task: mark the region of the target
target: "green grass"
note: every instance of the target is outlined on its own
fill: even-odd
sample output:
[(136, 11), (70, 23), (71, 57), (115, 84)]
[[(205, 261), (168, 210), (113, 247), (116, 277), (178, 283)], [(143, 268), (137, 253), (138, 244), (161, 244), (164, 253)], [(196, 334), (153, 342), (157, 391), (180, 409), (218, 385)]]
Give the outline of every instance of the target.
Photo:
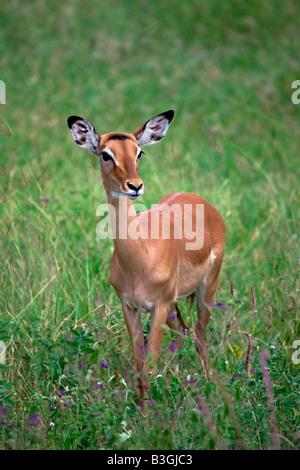
[[(92, 1), (85, 5), (77, 0), (70, 3), (15, 0), (0, 6), (0, 79), (6, 82), (6, 105), (0, 105), (0, 113), (12, 129), (12, 137), (0, 135), (0, 339), (7, 344), (6, 363), (0, 366), (0, 449), (273, 449), (269, 404), (260, 361), (261, 350), (270, 350), (269, 371), (281, 449), (299, 448), (299, 365), (292, 363), (293, 341), (300, 339), (299, 324), (299, 135), (300, 107), (291, 103), (291, 82), (300, 78), (298, 62), (300, 17), (297, 1), (203, 2), (157, 1)], [(146, 420), (139, 416), (130, 345), (118, 299), (108, 281), (112, 242), (96, 240), (96, 208), (106, 200), (96, 159), (75, 147), (65, 121), (70, 114), (79, 114), (92, 122), (100, 133), (121, 130), (129, 133), (151, 117), (172, 107), (177, 114), (165, 140), (149, 149), (139, 168), (147, 189), (142, 201), (149, 206), (171, 192), (190, 191), (199, 193), (215, 205), (224, 217), (227, 229), (227, 248), (216, 300), (232, 305), (232, 310), (215, 309), (209, 326), (208, 367), (211, 375), (208, 383), (197, 357), (192, 335), (185, 337), (185, 347), (176, 358), (169, 349), (171, 333), (166, 331), (159, 364), (160, 376), (151, 378), (153, 409)], [(244, 371), (248, 345), (246, 331), (252, 338), (250, 374)], [(190, 326), (196, 316), (182, 305)], [(251, 300), (251, 284), (257, 300), (254, 309)], [(144, 315), (146, 330), (150, 320)], [(39, 200), (48, 197), (49, 203)]]

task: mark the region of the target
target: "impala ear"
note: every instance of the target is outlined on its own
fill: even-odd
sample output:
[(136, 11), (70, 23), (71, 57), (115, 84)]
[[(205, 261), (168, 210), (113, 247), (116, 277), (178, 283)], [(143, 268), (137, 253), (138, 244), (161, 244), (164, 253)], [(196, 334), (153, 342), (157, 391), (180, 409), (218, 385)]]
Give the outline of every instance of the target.
[(132, 133), (136, 138), (139, 146), (149, 145), (156, 143), (162, 139), (165, 135), (174, 116), (174, 110), (169, 110), (154, 117), (148, 121), (142, 126), (137, 129)]
[(82, 118), (78, 116), (71, 116), (67, 119), (68, 127), (70, 128), (71, 134), (76, 144), (81, 147), (86, 148), (93, 152), (94, 154), (98, 154), (99, 143), (100, 141), (100, 137), (95, 130), (94, 126), (90, 123)]

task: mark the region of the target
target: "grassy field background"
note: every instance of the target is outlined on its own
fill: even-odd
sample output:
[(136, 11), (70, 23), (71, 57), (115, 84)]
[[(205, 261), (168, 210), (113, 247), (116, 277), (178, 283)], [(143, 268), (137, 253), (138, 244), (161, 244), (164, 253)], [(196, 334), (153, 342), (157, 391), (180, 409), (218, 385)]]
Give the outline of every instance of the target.
[[(299, 338), (299, 202), (299, 139), (300, 107), (291, 102), (291, 83), (299, 78), (300, 18), (298, 2), (262, 1), (130, 1), (50, 2), (13, 0), (0, 6), (0, 79), (6, 83), (6, 105), (0, 105), (0, 115), (12, 129), (12, 136), (0, 135), (0, 338), (6, 345), (6, 362), (0, 366), (0, 448), (5, 449), (263, 449), (276, 448), (289, 449), (299, 448), (299, 365), (292, 363), (293, 342)], [(216, 300), (231, 308), (215, 307), (209, 327), (208, 363), (210, 382), (205, 377), (202, 365), (198, 362), (192, 335), (185, 337), (185, 347), (177, 357), (169, 348), (172, 339), (169, 331), (165, 335), (158, 376), (151, 379), (153, 410), (145, 420), (139, 414), (129, 340), (123, 320), (120, 303), (108, 281), (109, 266), (113, 245), (111, 240), (99, 241), (96, 236), (96, 208), (105, 201), (97, 158), (75, 147), (65, 121), (70, 114), (78, 114), (91, 121), (99, 132), (120, 131), (130, 132), (154, 115), (173, 107), (176, 116), (164, 141), (147, 149), (139, 170), (147, 188), (141, 201), (149, 206), (171, 192), (191, 191), (201, 194), (221, 211), (227, 227), (227, 248)], [(182, 303), (189, 326), (195, 322), (195, 308), (190, 314)], [(264, 367), (264, 350), (271, 354)], [(149, 326), (149, 318), (144, 315), (145, 332)]]

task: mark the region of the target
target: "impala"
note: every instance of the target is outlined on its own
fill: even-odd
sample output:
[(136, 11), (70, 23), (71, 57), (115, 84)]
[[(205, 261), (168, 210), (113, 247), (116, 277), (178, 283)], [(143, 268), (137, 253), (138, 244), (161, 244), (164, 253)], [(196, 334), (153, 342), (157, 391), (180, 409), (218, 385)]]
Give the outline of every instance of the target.
[[(149, 384), (148, 379), (150, 366), (155, 370), (163, 337), (165, 323), (177, 333), (176, 350), (182, 347), (182, 333), (187, 329), (178, 307), (178, 300), (190, 296), (197, 299), (197, 321), (194, 327), (197, 340), (203, 352), (206, 333), (224, 254), (225, 246), (225, 226), (221, 215), (212, 205), (198, 195), (191, 193), (177, 193), (169, 195), (162, 199), (155, 208), (137, 214), (134, 206), (133, 201), (143, 194), (144, 185), (138, 173), (138, 164), (143, 153), (141, 147), (156, 143), (164, 137), (174, 116), (174, 111), (170, 110), (154, 117), (130, 134), (121, 132), (114, 133), (98, 134), (92, 124), (78, 116), (69, 116), (68, 125), (75, 143), (81, 147), (88, 149), (100, 157), (101, 173), (109, 207), (114, 208), (116, 219), (114, 242), (114, 250), (111, 263), (109, 280), (121, 301), (124, 318), (133, 349), (134, 365), (138, 380), (139, 395), (141, 406), (148, 393)], [(193, 245), (183, 229), (185, 221), (169, 209), (175, 205), (184, 214), (186, 205), (190, 208), (189, 215), (195, 241), (200, 230), (202, 230), (202, 243)], [(141, 316), (141, 312), (151, 312), (151, 327), (147, 346), (145, 347)], [(169, 236), (164, 236), (161, 224), (162, 219), (167, 212), (169, 217)], [(129, 228), (133, 223), (142, 236), (131, 238)], [(125, 219), (128, 230), (124, 235), (124, 226), (120, 237), (120, 225)], [(159, 227), (150, 227), (154, 219)], [(158, 213), (158, 217), (153, 217), (153, 211)], [(202, 217), (201, 225), (196, 218)], [(154, 228), (155, 237), (151, 237)], [(198, 211), (199, 206), (205, 210)], [(148, 237), (142, 235), (147, 232)]]

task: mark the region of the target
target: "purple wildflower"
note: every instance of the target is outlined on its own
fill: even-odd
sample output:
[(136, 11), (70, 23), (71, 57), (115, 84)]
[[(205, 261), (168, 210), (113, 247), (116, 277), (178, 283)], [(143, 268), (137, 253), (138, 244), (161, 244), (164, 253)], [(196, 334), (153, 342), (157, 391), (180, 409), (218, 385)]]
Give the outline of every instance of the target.
[(141, 402), (140, 401), (139, 407), (142, 409), (147, 405), (151, 407), (155, 406), (154, 405), (153, 401), (151, 400), (145, 400)]
[(231, 311), (232, 309), (232, 307), (231, 306), (227, 306), (224, 302), (219, 302), (215, 303), (207, 304), (211, 307), (220, 307), (225, 311)]
[(111, 398), (112, 397), (116, 396), (116, 392), (112, 392), (111, 394)]
[(169, 349), (172, 353), (173, 352), (176, 350), (176, 342), (172, 341), (172, 342), (169, 347)]
[(69, 342), (73, 342), (73, 339), (71, 333), (67, 333), (66, 337), (67, 335), (67, 341)]
[(177, 314), (176, 310), (174, 311), (169, 315), (168, 319), (170, 320), (174, 320), (176, 318)]
[(223, 305), (225, 306), (222, 306), (223, 311), (230, 311), (233, 309), (231, 308), (233, 307), (229, 306)]
[(74, 194), (77, 192), (74, 190), (69, 190), (69, 194)]
[(238, 299), (233, 302), (237, 304), (242, 304), (242, 301)]
[(99, 383), (95, 385), (90, 387), (91, 392), (92, 391), (95, 391), (99, 389), (102, 389), (104, 387), (103, 384), (99, 384)]
[(236, 379), (242, 378), (242, 373), (237, 373), (239, 374), (235, 374), (233, 378), (233, 380), (238, 380)]
[(60, 398), (62, 396), (66, 396), (67, 395), (67, 391), (68, 390), (64, 389), (59, 393)]
[(249, 372), (252, 374), (256, 374), (257, 370), (253, 368), (251, 368)]
[(83, 362), (79, 363), (78, 367), (81, 368), (85, 368), (86, 366), (87, 365)]
[(214, 307), (225, 307), (225, 304), (222, 302), (216, 302), (218, 303), (213, 303), (209, 304), (209, 306)]
[(40, 416), (39, 412), (37, 412), (29, 416), (29, 422), (27, 426), (28, 428), (37, 427), (41, 424)]
[(41, 197), (43, 198), (40, 198), (40, 201), (48, 203), (50, 202), (50, 198), (45, 197)]
[(197, 382), (197, 379), (188, 379), (187, 378), (186, 383), (193, 383)]
[(11, 411), (10, 407), (0, 404), (0, 416), (4, 417), (8, 417), (11, 413)]
[(108, 363), (107, 363), (103, 361), (102, 363), (101, 361), (100, 367), (104, 368), (108, 368)]

